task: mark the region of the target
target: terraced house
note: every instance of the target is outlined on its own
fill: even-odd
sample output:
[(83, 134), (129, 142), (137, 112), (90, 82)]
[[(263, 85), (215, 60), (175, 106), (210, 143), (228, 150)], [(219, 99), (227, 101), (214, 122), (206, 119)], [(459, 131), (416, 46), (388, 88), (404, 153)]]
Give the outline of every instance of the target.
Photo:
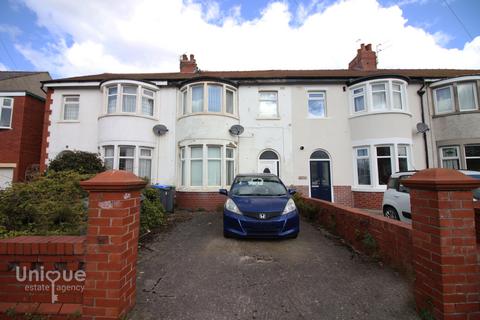
[(377, 69), (376, 55), (370, 45), (362, 45), (347, 69), (341, 70), (202, 71), (197, 66), (194, 56), (180, 58), (180, 73), (119, 74), (109, 73), (45, 81), (43, 86), (48, 89), (42, 166), (64, 150), (80, 150), (100, 153), (107, 167), (131, 171), (138, 175), (150, 178), (152, 182), (175, 185), (177, 189), (177, 204), (182, 207), (214, 209), (223, 199), (217, 193), (219, 188), (228, 187), (236, 173), (267, 172), (278, 174), (284, 182), (313, 197), (364, 208), (379, 208), (389, 175), (393, 172), (440, 166), (479, 170), (480, 152), (479, 70), (399, 70)]

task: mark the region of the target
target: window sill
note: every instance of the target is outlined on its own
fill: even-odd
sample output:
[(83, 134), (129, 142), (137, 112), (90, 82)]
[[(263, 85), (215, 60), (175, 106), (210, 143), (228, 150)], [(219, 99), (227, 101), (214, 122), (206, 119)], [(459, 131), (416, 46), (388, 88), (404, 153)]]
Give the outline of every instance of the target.
[(452, 112), (436, 113), (436, 114), (431, 117), (433, 118), (437, 118), (454, 115), (471, 114), (476, 114), (480, 113), (480, 110), (469, 110), (467, 111), (456, 111)]
[(239, 117), (233, 114), (226, 113), (210, 112), (197, 112), (193, 113), (190, 113), (185, 115), (181, 115), (177, 117), (177, 120), (194, 116), (216, 116), (227, 117), (232, 118), (238, 120), (239, 118)]
[(321, 117), (307, 116), (306, 119), (309, 120), (328, 120), (333, 118), (331, 117)]
[(390, 114), (399, 114), (406, 115), (410, 117), (412, 117), (412, 115), (410, 112), (404, 111), (400, 111), (387, 110), (383, 111), (373, 111), (367, 112), (369, 111), (355, 113), (350, 115), (349, 119), (360, 117), (373, 115)]
[(11, 125), (10, 127), (4, 127), (0, 126), (0, 130), (4, 129), (7, 130), (12, 129)]
[(143, 115), (131, 113), (113, 113), (109, 114), (104, 114), (98, 117), (98, 119), (104, 118), (107, 117), (116, 117), (120, 116), (127, 117), (134, 117), (143, 118), (156, 121), (160, 120), (156, 118), (155, 117)]
[(78, 120), (61, 120), (57, 121), (57, 123), (80, 123), (80, 121)]
[(256, 120), (281, 120), (281, 118), (279, 117), (263, 117), (257, 116)]
[(383, 192), (387, 189), (386, 186), (352, 186), (351, 190), (353, 191), (351, 192)]

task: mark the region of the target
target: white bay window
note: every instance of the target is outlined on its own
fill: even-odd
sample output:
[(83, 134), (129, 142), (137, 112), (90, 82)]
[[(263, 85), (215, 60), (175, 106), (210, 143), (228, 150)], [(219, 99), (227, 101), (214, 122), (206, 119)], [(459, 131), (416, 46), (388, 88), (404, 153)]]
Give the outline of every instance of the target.
[(232, 115), (235, 115), (236, 99), (236, 89), (228, 84), (213, 82), (198, 82), (186, 85), (180, 88), (179, 105), (179, 116), (197, 113), (220, 113)]
[(129, 171), (140, 177), (151, 179), (152, 177), (153, 159), (154, 149), (150, 147), (130, 145), (105, 145), (102, 147), (103, 153), (103, 159), (105, 167), (108, 170), (113, 169)]
[(122, 114), (139, 115), (149, 117), (154, 117), (156, 112), (155, 109), (155, 87), (150, 84), (145, 84), (133, 81), (133, 83), (129, 82), (124, 82), (112, 84), (105, 84), (104, 92), (105, 92), (105, 107), (104, 111), (106, 115), (113, 114)]
[(352, 115), (371, 112), (373, 113), (384, 112), (408, 112), (406, 94), (406, 82), (399, 79), (386, 79), (381, 81), (375, 80), (367, 81), (353, 85), (350, 89), (350, 97), (351, 111)]

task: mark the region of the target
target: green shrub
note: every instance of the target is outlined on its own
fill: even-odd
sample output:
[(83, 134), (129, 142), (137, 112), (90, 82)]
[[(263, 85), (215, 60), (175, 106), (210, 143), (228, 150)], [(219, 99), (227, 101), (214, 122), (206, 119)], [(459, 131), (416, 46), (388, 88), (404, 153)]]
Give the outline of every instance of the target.
[(79, 185), (80, 180), (90, 179), (91, 175), (84, 175), (70, 171), (50, 172), (44, 176), (40, 176), (28, 183), (16, 183), (0, 192), (0, 237), (28, 234), (44, 235), (49, 234), (84, 234), (86, 226), (86, 199), (88, 195)]
[(143, 190), (143, 200), (141, 205), (140, 222), (140, 233), (143, 234), (149, 231), (153, 228), (163, 225), (165, 222), (165, 212), (160, 200), (158, 190), (150, 187), (148, 187)]
[(105, 171), (102, 159), (95, 153), (86, 152), (82, 151), (64, 151), (58, 155), (55, 159), (50, 162), (48, 169), (58, 172), (63, 171), (73, 171), (77, 172), (81, 174), (94, 174)]

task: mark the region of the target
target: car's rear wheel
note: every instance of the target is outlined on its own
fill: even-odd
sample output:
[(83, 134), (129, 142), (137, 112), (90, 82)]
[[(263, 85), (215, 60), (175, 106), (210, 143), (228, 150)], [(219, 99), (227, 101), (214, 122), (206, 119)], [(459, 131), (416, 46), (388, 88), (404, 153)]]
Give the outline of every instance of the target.
[(385, 217), (396, 220), (400, 220), (399, 217), (398, 213), (395, 208), (394, 208), (390, 206), (385, 206), (383, 209), (383, 213)]

